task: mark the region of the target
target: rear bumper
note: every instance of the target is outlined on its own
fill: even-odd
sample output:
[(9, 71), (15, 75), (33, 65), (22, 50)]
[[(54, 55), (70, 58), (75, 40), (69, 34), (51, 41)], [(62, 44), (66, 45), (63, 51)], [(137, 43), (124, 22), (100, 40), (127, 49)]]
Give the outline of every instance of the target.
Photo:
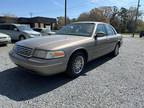
[(56, 74), (62, 72), (64, 72), (65, 71), (67, 66), (66, 63), (65, 63), (63, 58), (61, 59), (45, 60), (33, 58), (27, 58), (20, 56), (15, 53), (11, 51), (9, 54), (10, 57), (13, 62), (17, 65), (32, 71), (38, 73), (36, 74), (45, 75), (51, 75)]

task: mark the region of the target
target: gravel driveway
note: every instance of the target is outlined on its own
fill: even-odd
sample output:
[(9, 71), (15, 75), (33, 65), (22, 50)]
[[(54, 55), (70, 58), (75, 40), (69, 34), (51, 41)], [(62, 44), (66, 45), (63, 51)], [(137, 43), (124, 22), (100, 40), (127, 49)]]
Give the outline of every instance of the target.
[(9, 51), (13, 45), (9, 45), (8, 47), (0, 47), (0, 108), (144, 108), (144, 39), (124, 38), (124, 43), (121, 49), (120, 54), (118, 57), (113, 58), (109, 56), (105, 56), (101, 58), (89, 63), (86, 70), (85, 74), (84, 74), (78, 78), (72, 80), (68, 78), (63, 74), (55, 75), (56, 76), (42, 77), (38, 76), (29, 74), (24, 70), (17, 68), (10, 60), (8, 56)]

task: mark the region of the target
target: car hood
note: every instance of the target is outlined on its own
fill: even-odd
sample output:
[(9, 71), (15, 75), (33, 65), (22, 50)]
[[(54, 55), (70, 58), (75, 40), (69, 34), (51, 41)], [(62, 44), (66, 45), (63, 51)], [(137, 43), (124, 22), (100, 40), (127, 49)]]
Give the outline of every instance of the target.
[(59, 49), (63, 47), (71, 44), (75, 44), (84, 40), (91, 39), (87, 37), (77, 36), (61, 35), (55, 35), (47, 37), (42, 37), (29, 39), (22, 41), (21, 41), (15, 44), (19, 45), (32, 48), (35, 48), (48, 50)]
[(2, 33), (0, 33), (0, 37), (4, 37), (9, 38), (9, 35)]

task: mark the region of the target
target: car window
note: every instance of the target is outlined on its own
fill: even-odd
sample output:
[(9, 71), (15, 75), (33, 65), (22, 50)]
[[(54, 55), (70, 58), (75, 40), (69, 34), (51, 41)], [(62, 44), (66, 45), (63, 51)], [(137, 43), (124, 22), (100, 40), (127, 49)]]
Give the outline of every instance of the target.
[(104, 24), (98, 24), (97, 26), (96, 33), (101, 32), (105, 32), (103, 33), (107, 34), (106, 28), (105, 28)]
[(117, 34), (116, 33), (112, 26), (107, 24), (106, 27), (108, 35), (108, 36), (113, 35)]
[(10, 30), (10, 26), (8, 25), (0, 25), (0, 29), (5, 30)]
[(9, 28), (11, 30), (16, 30), (17, 29), (14, 25), (10, 25)]
[(33, 30), (38, 32), (42, 32), (42, 29), (36, 28), (33, 29)]

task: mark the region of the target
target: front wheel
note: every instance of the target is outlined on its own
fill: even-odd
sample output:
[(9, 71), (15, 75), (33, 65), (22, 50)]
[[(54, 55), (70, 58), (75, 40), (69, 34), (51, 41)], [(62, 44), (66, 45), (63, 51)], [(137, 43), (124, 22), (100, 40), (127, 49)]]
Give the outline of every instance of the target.
[(80, 52), (76, 52), (78, 53), (73, 54), (69, 61), (66, 73), (67, 73), (68, 76), (73, 77), (71, 78), (77, 77), (82, 74), (83, 71), (86, 63), (86, 59), (84, 54)]
[(20, 41), (27, 39), (23, 36), (20, 36), (19, 38), (19, 42)]

